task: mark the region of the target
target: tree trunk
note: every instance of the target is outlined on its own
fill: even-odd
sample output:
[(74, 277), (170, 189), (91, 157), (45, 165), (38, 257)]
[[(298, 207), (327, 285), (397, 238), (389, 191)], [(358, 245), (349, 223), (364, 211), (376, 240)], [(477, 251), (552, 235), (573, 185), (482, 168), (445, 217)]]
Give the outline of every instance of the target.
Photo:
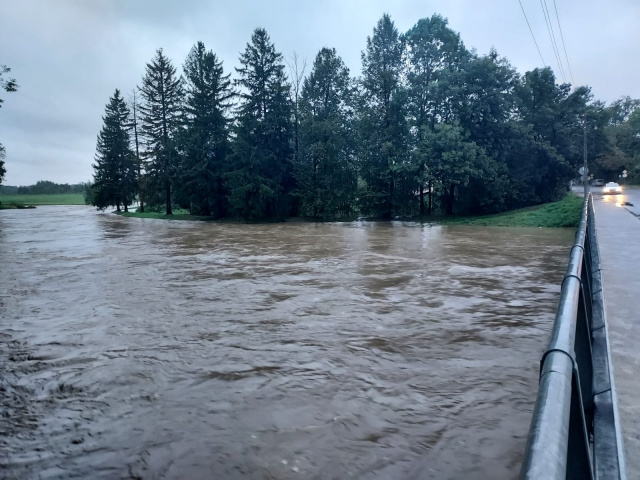
[(138, 170), (138, 179), (139, 197), (139, 201), (140, 205), (138, 211), (142, 213), (144, 213), (144, 195), (142, 183), (142, 178), (140, 165), (139, 163)]
[(116, 207), (117, 207), (116, 211), (119, 212), (121, 211), (120, 204), (120, 203), (118, 200), (116, 203)]
[(449, 189), (449, 193), (447, 203), (447, 215), (452, 215), (453, 213), (453, 206), (455, 195), (455, 184), (452, 183)]
[(137, 176), (138, 189), (139, 201), (140, 205), (138, 211), (142, 213), (144, 212), (144, 200), (143, 183), (141, 169), (142, 162), (140, 158), (139, 149), (139, 145), (137, 125), (137, 111), (138, 105), (137, 101), (135, 87), (133, 93), (133, 122), (135, 143), (136, 153), (137, 167), (137, 171), (138, 177)]
[(393, 214), (393, 204), (394, 186), (395, 186), (393, 177), (391, 178), (389, 185), (389, 192), (386, 211), (384, 216), (388, 219), (391, 219)]
[(318, 191), (318, 164), (316, 156), (314, 154), (313, 161), (313, 206), (314, 204), (313, 211), (313, 216), (316, 220), (318, 213), (318, 202), (321, 201)]
[(420, 188), (420, 215), (424, 215), (425, 214), (425, 210), (424, 191), (424, 187), (421, 183)]
[(428, 215), (431, 215), (432, 211), (432, 184), (430, 181), (428, 184)]
[(165, 182), (166, 196), (166, 215), (172, 215), (171, 194), (171, 186), (169, 181), (168, 180)]
[(295, 116), (294, 133), (295, 141), (294, 152), (295, 164), (298, 165), (299, 159), (299, 135), (298, 131), (299, 127), (298, 112), (298, 101), (296, 97), (295, 112)]
[(128, 212), (128, 206), (126, 202), (123, 203), (124, 208), (124, 212)]
[(226, 208), (224, 190), (223, 178), (219, 175), (217, 177), (217, 192), (215, 210), (214, 214), (216, 218), (222, 218), (227, 214)]

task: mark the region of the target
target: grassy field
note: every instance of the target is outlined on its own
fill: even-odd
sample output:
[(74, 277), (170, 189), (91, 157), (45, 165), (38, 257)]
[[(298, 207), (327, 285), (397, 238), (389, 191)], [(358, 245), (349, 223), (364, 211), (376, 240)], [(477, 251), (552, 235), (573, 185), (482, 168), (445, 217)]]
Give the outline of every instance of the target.
[(459, 224), (479, 226), (535, 227), (576, 227), (580, 221), (580, 217), (584, 199), (573, 194), (569, 194), (562, 200), (537, 206), (506, 212), (500, 214), (475, 217), (462, 217), (449, 219), (445, 219), (442, 223), (451, 224)]
[(22, 205), (85, 205), (83, 194), (0, 194), (0, 202), (4, 205), (10, 206), (11, 204)]

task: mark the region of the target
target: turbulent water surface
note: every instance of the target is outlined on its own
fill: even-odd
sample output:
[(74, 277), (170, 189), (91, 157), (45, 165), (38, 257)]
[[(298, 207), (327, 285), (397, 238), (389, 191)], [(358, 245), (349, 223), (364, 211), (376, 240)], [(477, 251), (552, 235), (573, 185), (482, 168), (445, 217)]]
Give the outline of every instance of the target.
[(573, 232), (569, 230), (480, 228), (393, 223), (239, 225), (121, 218), (82, 207), (40, 207), (35, 210), (0, 210), (0, 478), (266, 479), (455, 479), (459, 478), (508, 479), (517, 477), (537, 388), (538, 359), (547, 342)]

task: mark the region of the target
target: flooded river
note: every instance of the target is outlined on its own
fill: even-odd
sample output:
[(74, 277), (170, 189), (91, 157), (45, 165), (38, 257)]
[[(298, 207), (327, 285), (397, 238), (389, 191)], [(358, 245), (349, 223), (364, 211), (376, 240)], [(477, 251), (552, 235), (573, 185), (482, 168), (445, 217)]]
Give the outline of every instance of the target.
[(28, 211), (0, 211), (0, 478), (185, 479), (516, 479), (537, 391), (538, 361), (548, 339), (573, 234), (571, 230), (442, 227), (400, 222), (382, 223), (242, 225), (119, 218), (83, 207), (42, 207)]

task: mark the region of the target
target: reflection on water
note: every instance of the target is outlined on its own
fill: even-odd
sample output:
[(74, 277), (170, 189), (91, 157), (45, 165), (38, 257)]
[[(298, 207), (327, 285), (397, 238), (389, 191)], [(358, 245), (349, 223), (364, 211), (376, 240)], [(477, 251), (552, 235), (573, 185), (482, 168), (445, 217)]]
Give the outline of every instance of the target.
[(549, 334), (573, 232), (565, 230), (445, 227), (396, 222), (384, 223), (242, 225), (125, 219), (79, 207), (41, 207), (32, 211), (0, 211), (0, 362), (2, 465), (10, 478), (320, 478), (516, 478), (536, 394), (538, 361)]
[(623, 194), (602, 194), (602, 201), (605, 203), (610, 203), (614, 204), (619, 207), (624, 207), (627, 200), (625, 199), (625, 195)]

